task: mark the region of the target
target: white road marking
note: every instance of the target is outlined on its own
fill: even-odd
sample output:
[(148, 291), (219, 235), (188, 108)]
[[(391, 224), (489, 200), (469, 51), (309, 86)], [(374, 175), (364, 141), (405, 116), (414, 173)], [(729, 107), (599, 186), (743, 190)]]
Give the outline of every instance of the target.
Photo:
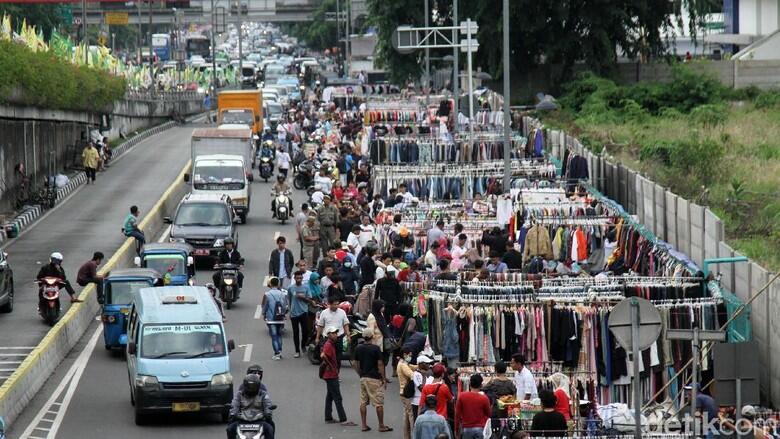
[(257, 305), (256, 310), (254, 315), (254, 319), (260, 319), (262, 315), (262, 307), (261, 305)]
[(253, 344), (242, 345), (245, 347), (243, 358), (243, 362), (250, 362), (253, 349)]
[[(0, 350), (21, 350), (25, 349), (27, 350), (31, 350), (35, 348), (35, 346), (29, 347), (30, 346), (25, 346), (23, 347), (0, 347)], [(5, 354), (0, 354), (0, 356), (4, 355)]]
[(167, 238), (169, 234), (171, 229), (171, 225), (168, 225), (164, 230), (161, 235), (157, 241), (159, 243), (160, 243), (164, 242)]
[[(102, 332), (102, 325), (98, 325), (92, 336), (83, 350), (77, 358), (49, 399), (40, 410), (32, 421), (21, 435), (20, 438), (25, 439), (34, 439), (38, 438), (43, 439), (55, 438), (58, 430), (63, 420), (73, 396), (79, 384), (81, 377), (96, 346)], [(46, 437), (41, 438), (38, 436), (32, 436), (33, 431), (47, 431)], [(50, 429), (39, 428), (39, 425), (42, 421), (52, 423)], [(44, 415), (56, 413), (54, 420), (44, 419)], [(61, 403), (56, 402), (62, 395), (65, 391), (65, 395)], [(59, 411), (51, 410), (54, 406), (59, 406)]]

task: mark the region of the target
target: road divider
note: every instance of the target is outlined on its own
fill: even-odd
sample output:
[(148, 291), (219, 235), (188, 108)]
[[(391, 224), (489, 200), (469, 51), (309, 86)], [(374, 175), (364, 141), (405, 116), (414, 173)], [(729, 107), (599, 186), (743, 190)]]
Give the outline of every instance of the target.
[[(0, 414), (10, 424), (19, 415), (53, 373), (55, 369), (81, 338), (100, 309), (95, 296), (95, 286), (91, 284), (82, 290), (79, 297), (83, 302), (73, 304), (65, 314), (0, 387)], [(188, 162), (160, 198), (144, 217), (139, 226), (150, 239), (165, 229), (164, 217), (173, 215), (179, 202), (190, 188), (184, 181), (184, 174), (191, 168)], [(109, 259), (99, 273), (103, 274), (114, 269), (132, 266), (135, 255), (135, 238), (128, 238)], [(121, 233), (119, 224), (116, 233)]]

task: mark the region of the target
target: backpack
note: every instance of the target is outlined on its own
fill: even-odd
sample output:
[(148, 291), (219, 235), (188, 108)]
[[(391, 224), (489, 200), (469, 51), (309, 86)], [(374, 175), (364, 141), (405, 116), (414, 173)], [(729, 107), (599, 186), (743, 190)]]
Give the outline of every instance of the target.
[(286, 296), (282, 295), (278, 298), (274, 297), (275, 301), (274, 312), (274, 321), (284, 321), (288, 310), (287, 301)]

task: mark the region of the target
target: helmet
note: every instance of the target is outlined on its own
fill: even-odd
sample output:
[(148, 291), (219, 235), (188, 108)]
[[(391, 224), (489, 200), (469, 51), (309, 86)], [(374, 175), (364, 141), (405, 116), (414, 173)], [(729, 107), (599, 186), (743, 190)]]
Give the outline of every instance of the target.
[(254, 374), (250, 374), (245, 377), (243, 381), (243, 393), (247, 396), (252, 397), (258, 394), (260, 390), (260, 385), (261, 381), (259, 375)]
[(262, 381), (263, 375), (263, 369), (261, 365), (255, 364), (256, 365), (251, 365), (247, 370), (247, 375), (255, 375), (259, 376)]
[(352, 311), (352, 305), (351, 303), (347, 301), (344, 301), (339, 304), (339, 308), (343, 310), (344, 310), (345, 313), (349, 315)]
[(230, 244), (235, 245), (235, 241), (232, 237), (228, 237), (224, 239), (223, 244), (225, 245)]
[(50, 255), (50, 259), (53, 261), (57, 260), (56, 261), (61, 263), (64, 259), (63, 255), (59, 252), (54, 252)]
[(281, 174), (277, 176), (277, 180), (281, 182), (283, 182), (285, 180), (285, 176)]
[(272, 148), (273, 146), (273, 141), (269, 140), (266, 140), (264, 143), (265, 146), (270, 147)]
[(315, 191), (323, 190), (322, 189), (322, 185), (318, 184), (317, 183), (314, 187)]

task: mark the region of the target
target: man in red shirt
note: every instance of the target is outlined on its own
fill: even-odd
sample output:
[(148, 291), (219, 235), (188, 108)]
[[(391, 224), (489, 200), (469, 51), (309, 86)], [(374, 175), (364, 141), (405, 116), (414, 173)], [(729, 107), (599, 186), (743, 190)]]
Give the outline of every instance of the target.
[(481, 390), (483, 380), (481, 374), (473, 374), (470, 378), (470, 391), (460, 393), (455, 406), (455, 439), (484, 439), (483, 432), (486, 423), (491, 416), (491, 405), (488, 398)]
[[(336, 344), (338, 340), (338, 327), (332, 326), (325, 329), (328, 339), (323, 346), (320, 357), (323, 362), (321, 377), (326, 382), (327, 390), (325, 405), (325, 423), (332, 423), (338, 422), (345, 426), (355, 426), (356, 424), (352, 422), (348, 422), (343, 405), (339, 381), (339, 363), (336, 352)], [(334, 402), (340, 420), (335, 421), (332, 416), (332, 410)]]
[(421, 408), (425, 407), (425, 400), (428, 395), (434, 395), (437, 399), (437, 403), (436, 412), (446, 419), (451, 419), (448, 413), (448, 403), (454, 398), (447, 384), (443, 382), (443, 377), (446, 372), (446, 367), (439, 363), (434, 366), (432, 370), (434, 379), (431, 384), (427, 384), (422, 388), (419, 406)]

